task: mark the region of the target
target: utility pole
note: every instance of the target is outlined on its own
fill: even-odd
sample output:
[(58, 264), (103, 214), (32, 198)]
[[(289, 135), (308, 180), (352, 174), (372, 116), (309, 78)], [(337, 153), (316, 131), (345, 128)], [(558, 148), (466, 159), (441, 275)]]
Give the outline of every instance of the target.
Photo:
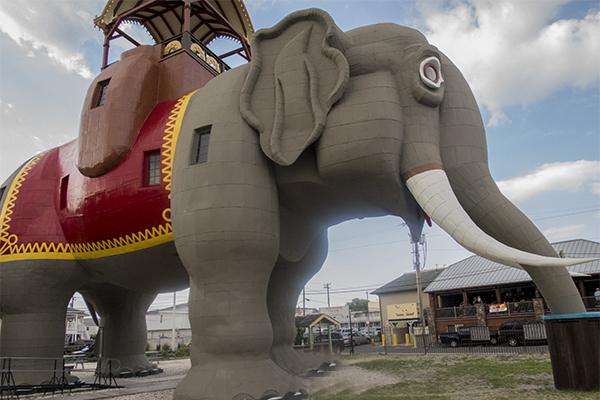
[(349, 335), (350, 343), (350, 354), (354, 354), (354, 343), (353, 338), (352, 319), (351, 315), (352, 311), (350, 307), (349, 308), (349, 318), (350, 336)]
[(329, 291), (331, 284), (332, 283), (327, 283), (323, 285), (324, 289), (325, 287), (327, 291), (327, 302), (329, 308), (330, 306), (330, 300)]
[(416, 281), (418, 297), (417, 300), (419, 315), (419, 320), (423, 329), (425, 325), (424, 322), (424, 316), (422, 304), (422, 290), (420, 268), (419, 250), (418, 247), (419, 244), (424, 244), (424, 235), (421, 235), (420, 242), (414, 242), (414, 251), (415, 257), (414, 266), (416, 273)]
[(305, 316), (306, 314), (306, 305), (305, 307), (306, 302), (305, 291), (305, 286), (303, 289), (303, 311), (302, 315)]
[(366, 316), (366, 320), (367, 336), (370, 337), (370, 326), (369, 307), (369, 293), (367, 290), (366, 292), (367, 305)]
[(172, 339), (171, 348), (174, 352), (175, 348), (175, 341), (176, 327), (175, 323), (176, 309), (176, 292), (174, 292), (173, 295), (173, 306), (172, 317), (173, 321), (172, 332)]

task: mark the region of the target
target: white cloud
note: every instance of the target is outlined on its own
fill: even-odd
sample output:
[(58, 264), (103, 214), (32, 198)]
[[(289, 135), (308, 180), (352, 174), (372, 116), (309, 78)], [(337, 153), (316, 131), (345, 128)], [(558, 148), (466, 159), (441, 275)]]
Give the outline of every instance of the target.
[(531, 174), (507, 180), (497, 182), (498, 186), (504, 195), (512, 201), (517, 202), (524, 201), (539, 194), (552, 191), (563, 191), (576, 192), (580, 190), (584, 185), (589, 183), (592, 193), (600, 192), (600, 161), (593, 161), (582, 160), (573, 162), (559, 162), (543, 165)]
[(570, 239), (575, 237), (579, 237), (581, 232), (585, 231), (586, 225), (584, 224), (579, 224), (575, 225), (569, 225), (561, 227), (554, 227), (547, 229), (542, 232), (547, 239), (552, 242), (561, 240)]
[(0, 98), (0, 111), (1, 109), (3, 113), (7, 113), (11, 112), (14, 108), (14, 105), (15, 104), (3, 102)]
[(566, 87), (586, 88), (598, 83), (600, 76), (600, 14), (598, 10), (590, 11), (584, 19), (559, 20), (550, 23), (563, 3), (569, 1), (469, 0), (450, 2), (436, 8), (429, 2), (422, 6), (424, 32), (430, 42), (449, 56), (465, 76), (475, 94), (480, 105), (485, 107), (492, 113), (492, 123), (499, 124), (504, 122), (501, 111), (504, 107), (515, 105), (526, 106)]
[(488, 123), (488, 126), (493, 127), (501, 126), (505, 124), (509, 123), (512, 121), (500, 110), (494, 110), (491, 112), (491, 116)]
[(94, 75), (86, 63), (82, 51), (73, 50), (80, 44), (89, 39), (97, 39), (98, 32), (93, 29), (93, 18), (91, 14), (81, 8), (95, 8), (96, 2), (73, 2), (65, 1), (35, 2), (13, 1), (0, 3), (0, 31), (6, 34), (24, 50), (28, 57), (34, 57), (38, 54), (44, 55), (58, 68), (75, 73), (86, 79), (92, 79)]

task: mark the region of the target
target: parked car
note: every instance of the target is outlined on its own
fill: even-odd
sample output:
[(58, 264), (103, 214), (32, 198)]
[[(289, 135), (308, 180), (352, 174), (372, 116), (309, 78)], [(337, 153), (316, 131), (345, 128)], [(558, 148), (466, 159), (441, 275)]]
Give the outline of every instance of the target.
[(93, 357), (94, 355), (94, 348), (95, 342), (87, 346), (80, 350), (72, 352), (72, 355), (77, 356)]
[(508, 321), (501, 324), (498, 331), (499, 344), (507, 344), (512, 347), (519, 345), (547, 345), (547, 337), (545, 324), (530, 320), (515, 320), (511, 321)]
[(438, 343), (449, 345), (451, 347), (456, 347), (460, 345), (465, 345), (469, 346), (490, 344), (495, 346), (498, 342), (497, 332), (493, 331), (490, 331), (488, 327), (466, 327), (460, 326), (456, 332), (442, 333), (438, 335)]
[[(332, 348), (334, 353), (339, 354), (345, 349), (344, 337), (340, 333), (332, 332), (331, 337)], [(313, 343), (316, 345), (322, 346), (329, 343), (329, 335), (323, 335), (315, 334)]]
[[(371, 343), (371, 339), (367, 336), (360, 333), (353, 333), (352, 336), (352, 341), (355, 347), (356, 346), (362, 344), (369, 344)], [(348, 333), (343, 333), (342, 335), (344, 339), (345, 346), (349, 346), (351, 345), (350, 338), (350, 334)]]
[(366, 336), (374, 337), (372, 336), (377, 336), (378, 332), (376, 328), (370, 328), (368, 329), (363, 329), (358, 332)]
[(91, 340), (80, 340), (82, 339), (72, 342), (65, 342), (64, 347), (64, 353), (67, 354), (84, 349), (84, 348), (89, 346), (95, 341)]

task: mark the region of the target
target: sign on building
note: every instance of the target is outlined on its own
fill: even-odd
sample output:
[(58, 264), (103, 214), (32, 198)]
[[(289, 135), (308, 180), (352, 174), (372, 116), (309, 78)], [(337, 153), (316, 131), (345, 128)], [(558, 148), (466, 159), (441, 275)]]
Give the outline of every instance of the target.
[(393, 304), (387, 306), (387, 316), (388, 320), (411, 320), (417, 318), (418, 320), (418, 308), (417, 303), (405, 303), (401, 304)]

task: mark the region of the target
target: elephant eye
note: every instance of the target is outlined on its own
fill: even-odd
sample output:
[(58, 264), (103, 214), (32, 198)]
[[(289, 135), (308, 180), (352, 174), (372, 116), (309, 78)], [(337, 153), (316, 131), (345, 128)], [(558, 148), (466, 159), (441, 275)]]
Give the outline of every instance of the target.
[(441, 84), (443, 80), (441, 72), (441, 64), (438, 58), (434, 57), (429, 57), (421, 62), (420, 67), (420, 75), (421, 79), (425, 85), (431, 88), (440, 88)]

